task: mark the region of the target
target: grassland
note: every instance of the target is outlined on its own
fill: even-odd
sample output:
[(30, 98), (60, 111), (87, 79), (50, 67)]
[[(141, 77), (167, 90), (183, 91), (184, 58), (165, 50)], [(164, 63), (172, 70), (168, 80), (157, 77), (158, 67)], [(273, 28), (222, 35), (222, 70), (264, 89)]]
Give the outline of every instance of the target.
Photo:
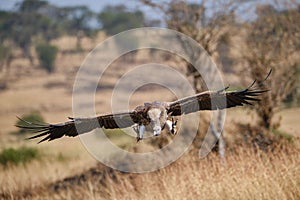
[[(7, 175), (11, 175), (10, 179), (13, 179), (13, 174), (17, 174), (20, 176), (18, 181), (6, 181), (6, 187), (5, 197), (10, 198), (51, 199), (167, 199), (299, 199), (300, 193), (299, 155), (300, 151), (294, 148), (278, 147), (272, 152), (254, 151), (248, 147), (242, 146), (236, 146), (235, 150), (226, 154), (226, 164), (221, 164), (219, 157), (216, 153), (212, 153), (204, 159), (199, 159), (193, 150), (187, 153), (179, 160), (167, 167), (154, 172), (139, 174), (122, 173), (108, 168), (101, 165), (84, 170), (85, 166), (81, 166), (82, 162), (77, 160), (71, 160), (73, 164), (82, 169), (82, 173), (75, 175), (61, 181), (55, 181), (54, 177), (43, 180), (44, 184), (32, 184), (37, 181), (40, 181), (50, 174), (54, 176), (56, 170), (61, 167), (66, 171), (74, 170), (73, 166), (60, 163), (53, 163), (48, 161), (41, 163), (34, 162), (28, 167), (21, 169), (13, 168), (6, 172)], [(27, 173), (32, 174), (29, 177)], [(14, 192), (16, 188), (18, 192)]]
[[(234, 126), (234, 122), (254, 123), (256, 115), (242, 109), (232, 109), (227, 112), (225, 131), (228, 144), (228, 150), (226, 154), (226, 162), (221, 163), (217, 153), (212, 153), (204, 159), (198, 159), (197, 150), (192, 149), (184, 154), (179, 160), (167, 167), (151, 173), (139, 174), (122, 173), (108, 168), (98, 163), (86, 150), (78, 138), (63, 138), (54, 142), (44, 143), (37, 145), (35, 141), (24, 140), (24, 136), (17, 136), (11, 133), (17, 130), (14, 126), (17, 117), (34, 110), (41, 112), (45, 120), (53, 123), (65, 121), (68, 116), (72, 115), (72, 86), (77, 70), (88, 51), (68, 54), (59, 53), (57, 61), (57, 70), (51, 75), (36, 67), (30, 67), (28, 61), (20, 58), (12, 62), (12, 66), (9, 76), (10, 82), (7, 89), (0, 92), (0, 150), (25, 146), (37, 148), (39, 153), (39, 158), (23, 164), (16, 165), (0, 166), (0, 199), (143, 199), (300, 199), (300, 150), (299, 139), (300, 133), (299, 114), (300, 108), (284, 109), (278, 113), (276, 117), (282, 117), (280, 130), (294, 136), (294, 143), (289, 143), (285, 141), (274, 147), (273, 151), (266, 152), (254, 149), (242, 143), (235, 144), (234, 139), (240, 134)], [(167, 92), (165, 88), (156, 87), (155, 92), (146, 89), (132, 95), (130, 106), (134, 106), (146, 101), (161, 99), (161, 94), (164, 93), (164, 100), (169, 100), (174, 97), (171, 92)], [(98, 90), (95, 99), (99, 113), (110, 112), (111, 87)], [(123, 67), (112, 67), (103, 81), (104, 84), (109, 86), (115, 83), (120, 75), (140, 63), (121, 63)], [(134, 139), (111, 137), (119, 146), (128, 145), (133, 148), (151, 149), (146, 141), (136, 144)], [(64, 51), (68, 51), (75, 46), (76, 40), (72, 38), (62, 38), (54, 43), (59, 45)], [(102, 34), (94, 41), (84, 39), (85, 50), (93, 49), (94, 44), (104, 39)], [(142, 58), (138, 62), (142, 63)]]

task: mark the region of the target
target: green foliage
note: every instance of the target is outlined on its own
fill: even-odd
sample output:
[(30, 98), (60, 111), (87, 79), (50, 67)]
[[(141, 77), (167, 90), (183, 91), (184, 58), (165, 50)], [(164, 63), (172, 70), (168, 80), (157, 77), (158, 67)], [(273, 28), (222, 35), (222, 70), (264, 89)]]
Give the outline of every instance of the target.
[(0, 164), (6, 166), (9, 164), (13, 164), (16, 165), (20, 164), (24, 164), (34, 159), (38, 159), (40, 156), (40, 154), (36, 148), (27, 147), (23, 146), (24, 147), (16, 148), (7, 148), (2, 150), (0, 154)]
[(293, 140), (293, 136), (290, 134), (284, 131), (277, 129), (272, 129), (272, 131), (271, 129), (272, 133), (287, 140), (288, 142), (292, 142)]
[(96, 27), (92, 27), (95, 25), (90, 22), (96, 21), (95, 16), (95, 15), (88, 7), (84, 6), (67, 6), (69, 7), (64, 7), (59, 10), (62, 15), (63, 16), (59, 19), (66, 33), (70, 35), (76, 36), (77, 40), (76, 44), (76, 48), (77, 50), (81, 50), (81, 39), (83, 36), (92, 37), (96, 35), (95, 33)]
[(50, 5), (47, 1), (41, 0), (23, 0), (16, 4), (17, 10), (7, 11), (0, 11), (0, 41), (8, 41), (14, 48), (19, 47), (23, 52), (24, 57), (28, 57), (32, 63), (33, 59), (30, 50), (32, 44), (37, 38), (48, 42), (64, 33), (71, 35), (77, 35), (79, 31), (83, 32), (86, 36), (90, 36), (93, 29), (89, 23), (94, 15), (88, 8), (84, 6), (64, 7), (62, 8)]
[(120, 5), (118, 6), (108, 6), (98, 15), (98, 19), (101, 24), (102, 24), (103, 28), (108, 34), (113, 35), (126, 30), (134, 28), (142, 27), (144, 24), (144, 16), (142, 12), (137, 10), (138, 11), (131, 12), (127, 11), (125, 6)]
[(68, 157), (67, 157), (63, 154), (60, 152), (56, 157), (57, 161), (62, 162), (64, 162), (68, 160)]
[(63, 25), (68, 33), (73, 35), (78, 33), (78, 31), (82, 31), (87, 35), (89, 35), (89, 32), (93, 30), (92, 29), (89, 23), (92, 19), (94, 16), (94, 14), (88, 7), (84, 6), (69, 6), (71, 7), (67, 7), (61, 8), (61, 13), (63, 13), (64, 18), (60, 20), (63, 20)]
[(0, 44), (0, 63), (4, 61), (4, 60), (8, 58), (11, 53), (11, 48), (8, 47), (3, 44)]
[(36, 51), (38, 55), (38, 57), (40, 61), (40, 66), (45, 69), (50, 73), (54, 71), (54, 64), (58, 50), (59, 49), (55, 46), (47, 43), (41, 43), (36, 46)]
[(46, 14), (46, 11), (40, 12), (41, 9), (49, 9), (46, 1), (34, 0), (25, 0), (16, 4), (17, 11), (2, 11), (0, 14), (0, 39), (3, 41), (8, 41), (12, 46), (21, 48), (23, 52), (25, 57), (29, 58), (32, 63), (33, 59), (30, 51), (30, 47), (32, 43), (34, 37), (40, 36), (47, 41), (56, 37), (59, 35), (58, 26), (56, 26), (50, 16)]
[[(24, 115), (21, 117), (22, 119), (21, 121), (20, 119), (17, 120), (16, 125), (21, 126), (26, 126), (26, 123), (24, 122), (25, 121), (30, 122), (43, 123), (44, 123), (44, 119), (43, 118), (39, 112), (34, 111), (34, 112), (29, 113)], [(26, 129), (22, 129), (22, 128), (16, 133), (21, 134), (31, 132)], [(22, 120), (23, 120), (24, 120), (23, 122)]]
[(19, 6), (19, 11), (24, 12), (34, 12), (38, 10), (40, 8), (48, 5), (47, 1), (39, 0), (25, 0), (19, 3), (17, 3), (18, 8)]

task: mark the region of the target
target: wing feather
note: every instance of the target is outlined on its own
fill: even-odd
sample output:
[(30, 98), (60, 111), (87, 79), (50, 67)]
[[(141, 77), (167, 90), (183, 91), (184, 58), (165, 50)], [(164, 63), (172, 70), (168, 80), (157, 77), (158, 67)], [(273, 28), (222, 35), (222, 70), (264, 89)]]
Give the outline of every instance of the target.
[(184, 114), (188, 114), (202, 110), (213, 110), (229, 108), (237, 106), (242, 106), (246, 104), (248, 105), (252, 105), (252, 102), (260, 101), (258, 96), (265, 92), (270, 91), (266, 89), (259, 89), (263, 87), (263, 82), (270, 76), (271, 70), (267, 76), (264, 80), (258, 83), (255, 81), (247, 88), (243, 90), (237, 91), (226, 91), (227, 87), (223, 90), (215, 91), (208, 91), (200, 93), (195, 95), (180, 99), (176, 101), (168, 103), (168, 115), (172, 116), (176, 116)]
[(15, 125), (18, 127), (23, 129), (27, 129), (33, 131), (33, 132), (38, 134), (28, 138), (29, 139), (33, 139), (45, 136), (47, 136), (38, 142), (49, 141), (65, 136), (74, 137), (80, 134), (86, 133), (98, 128), (112, 129), (119, 128), (124, 128), (129, 127), (138, 122), (138, 118), (134, 110), (131, 112), (125, 112), (113, 114), (101, 115), (97, 117), (91, 118), (68, 118), (71, 120), (64, 123), (54, 124), (45, 124), (29, 122), (21, 119), (25, 125)]

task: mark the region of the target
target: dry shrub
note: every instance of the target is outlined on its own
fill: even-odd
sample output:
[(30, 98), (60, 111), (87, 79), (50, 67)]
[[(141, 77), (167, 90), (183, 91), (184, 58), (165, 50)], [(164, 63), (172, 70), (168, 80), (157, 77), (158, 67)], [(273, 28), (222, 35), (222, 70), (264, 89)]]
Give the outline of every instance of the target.
[(234, 138), (233, 145), (229, 145), (231, 149), (236, 149), (237, 145), (241, 145), (246, 146), (246, 149), (252, 148), (255, 150), (259, 150), (257, 149), (267, 152), (272, 152), (276, 150), (280, 150), (284, 152), (288, 152), (291, 147), (289, 146), (298, 146), (293, 143), (296, 143), (297, 139), (290, 135), (286, 133), (277, 133), (277, 129), (272, 130), (272, 131), (260, 126), (247, 124), (236, 123), (235, 126), (236, 127), (234, 132), (235, 136)]

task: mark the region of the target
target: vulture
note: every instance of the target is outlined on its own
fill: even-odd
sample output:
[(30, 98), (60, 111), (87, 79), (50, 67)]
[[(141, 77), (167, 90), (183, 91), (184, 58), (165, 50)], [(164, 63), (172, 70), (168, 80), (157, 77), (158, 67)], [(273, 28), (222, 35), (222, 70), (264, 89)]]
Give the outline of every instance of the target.
[(263, 84), (270, 74), (272, 70), (270, 71), (264, 80), (256, 83), (256, 79), (248, 88), (237, 91), (227, 91), (228, 87), (217, 91), (207, 91), (170, 102), (162, 102), (156, 101), (138, 106), (132, 111), (121, 112), (110, 114), (106, 114), (88, 118), (69, 118), (69, 121), (63, 123), (51, 124), (36, 122), (29, 122), (19, 118), (26, 125), (15, 125), (18, 127), (24, 129), (28, 129), (37, 135), (27, 138), (30, 139), (44, 137), (38, 142), (49, 141), (60, 138), (63, 136), (68, 136), (72, 137), (89, 132), (97, 128), (114, 129), (132, 127), (137, 135), (137, 141), (141, 140), (146, 130), (152, 131), (154, 136), (158, 136), (163, 129), (167, 128), (168, 132), (172, 134), (176, 134), (176, 126), (177, 120), (174, 120), (174, 117), (204, 110), (213, 110), (224, 109), (239, 106), (248, 105), (252, 105), (252, 103), (260, 100), (258, 96), (270, 90), (264, 89)]

